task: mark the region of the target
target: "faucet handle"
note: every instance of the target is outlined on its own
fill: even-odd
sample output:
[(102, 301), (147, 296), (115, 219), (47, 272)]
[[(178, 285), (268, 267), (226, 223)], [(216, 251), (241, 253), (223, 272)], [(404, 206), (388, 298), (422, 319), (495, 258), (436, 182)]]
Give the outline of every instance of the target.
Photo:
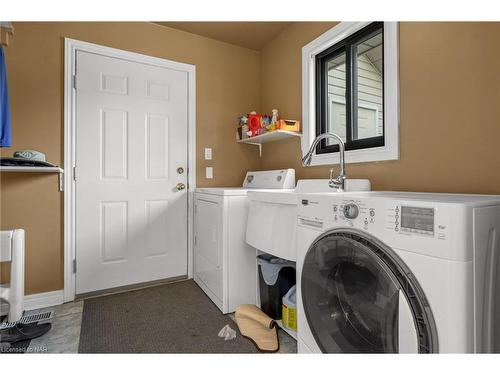
[(334, 176), (334, 172), (333, 168), (331, 169), (330, 170), (330, 174), (329, 187), (334, 188), (341, 192), (344, 191), (346, 177), (343, 175), (339, 175), (335, 177)]

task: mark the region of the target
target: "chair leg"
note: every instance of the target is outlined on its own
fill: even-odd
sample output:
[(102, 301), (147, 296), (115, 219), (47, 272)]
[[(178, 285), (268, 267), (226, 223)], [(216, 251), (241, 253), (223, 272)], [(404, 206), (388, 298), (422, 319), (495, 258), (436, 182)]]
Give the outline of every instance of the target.
[(9, 305), (8, 321), (11, 322), (17, 321), (21, 319), (24, 309), (24, 280), (25, 258), (25, 233), (23, 229), (16, 229), (13, 234), (12, 243), (13, 244), (12, 249), (11, 274), (10, 278)]

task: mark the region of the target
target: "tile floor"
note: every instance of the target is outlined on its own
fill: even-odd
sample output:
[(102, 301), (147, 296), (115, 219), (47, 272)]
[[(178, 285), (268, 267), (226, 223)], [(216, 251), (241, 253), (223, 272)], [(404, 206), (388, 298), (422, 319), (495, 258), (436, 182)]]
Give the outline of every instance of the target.
[(284, 354), (288, 354), (297, 353), (297, 341), (293, 338), (287, 333), (283, 330), (279, 328), (278, 336), (279, 334), (280, 348), (278, 353)]
[(52, 329), (42, 337), (32, 340), (28, 349), (29, 353), (77, 353), (79, 344), (81, 320), (83, 311), (83, 301), (78, 301), (44, 309), (39, 309), (38, 312), (54, 310), (54, 316), (52, 320)]
[[(52, 328), (46, 335), (31, 341), (28, 351), (30, 353), (78, 353), (78, 349), (80, 334), (80, 329), (83, 310), (83, 301), (77, 301), (49, 308), (36, 310), (39, 312), (46, 311), (54, 311), (54, 316), (52, 320)], [(280, 349), (278, 353), (297, 353), (297, 344), (295, 340), (284, 331), (280, 329), (279, 331)]]

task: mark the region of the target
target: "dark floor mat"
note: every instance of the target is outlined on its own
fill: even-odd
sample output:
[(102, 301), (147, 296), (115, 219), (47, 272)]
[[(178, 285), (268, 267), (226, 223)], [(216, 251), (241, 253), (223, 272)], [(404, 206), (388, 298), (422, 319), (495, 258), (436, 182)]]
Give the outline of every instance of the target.
[[(11, 354), (13, 353), (18, 354), (22, 354), (26, 352), (31, 342), (31, 340), (23, 340), (25, 341), (21, 341), (14, 344), (6, 344), (3, 346), (0, 345), (0, 354)], [(0, 322), (2, 322), (7, 319), (7, 315), (3, 315), (5, 316), (0, 316)]]
[[(84, 300), (84, 303), (79, 348), (79, 353), (256, 353), (257, 351), (252, 343), (241, 336), (234, 321), (222, 313), (193, 281), (189, 280), (135, 291)], [(227, 324), (237, 331), (236, 339), (226, 341), (218, 336), (218, 332)]]

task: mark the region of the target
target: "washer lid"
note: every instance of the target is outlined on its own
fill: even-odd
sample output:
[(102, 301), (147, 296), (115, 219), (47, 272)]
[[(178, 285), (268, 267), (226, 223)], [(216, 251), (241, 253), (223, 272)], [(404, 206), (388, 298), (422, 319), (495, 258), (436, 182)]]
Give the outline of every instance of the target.
[(252, 189), (241, 188), (221, 187), (217, 187), (215, 188), (197, 188), (196, 191), (198, 193), (209, 194), (213, 195), (226, 196), (246, 196), (248, 191)]
[(243, 187), (248, 188), (271, 189), (295, 189), (295, 169), (284, 169), (282, 170), (258, 171), (248, 171), (243, 182)]
[(195, 192), (199, 193), (224, 196), (246, 196), (250, 192), (266, 192), (273, 193), (284, 192), (293, 193), (293, 190), (281, 189), (257, 189), (239, 188), (223, 187), (218, 188), (197, 188)]
[(322, 235), (312, 244), (305, 257), (301, 275), (301, 294), (305, 315), (312, 334), (319, 348), (326, 353), (421, 353), (437, 352), (437, 337), (433, 316), (421, 289), (411, 272), (392, 250), (377, 240), (358, 231), (343, 228), (330, 231)]

